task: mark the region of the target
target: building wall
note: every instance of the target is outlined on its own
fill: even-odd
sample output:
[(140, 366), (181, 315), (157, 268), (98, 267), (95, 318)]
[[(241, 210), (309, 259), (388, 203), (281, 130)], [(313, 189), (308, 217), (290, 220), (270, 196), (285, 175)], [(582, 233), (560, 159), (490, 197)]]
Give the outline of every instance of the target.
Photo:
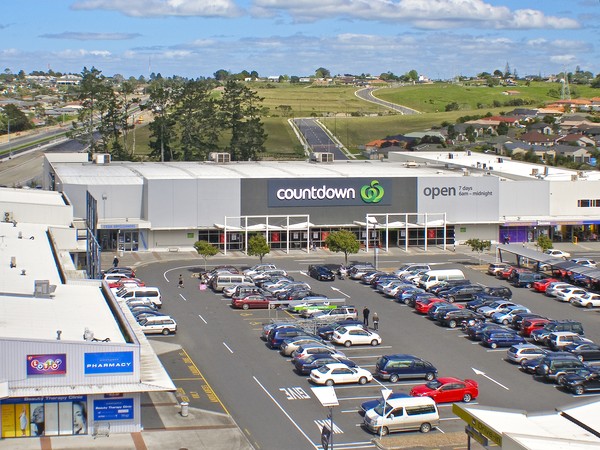
[(498, 224), (456, 224), (454, 227), (456, 241), (461, 244), (470, 239), (474, 239), (489, 240), (494, 243), (498, 241)]
[[(149, 231), (149, 237), (147, 243), (150, 248), (162, 248), (184, 246), (194, 247), (192, 246), (197, 240), (198, 237), (197, 230), (191, 229), (189, 230), (161, 230)], [(187, 237), (190, 232), (192, 237)]]
[(600, 181), (594, 181), (579, 180), (573, 181), (550, 182), (549, 194), (550, 202), (550, 214), (558, 216), (582, 216), (595, 215), (598, 220), (600, 220), (600, 207), (589, 207), (583, 208), (577, 206), (577, 200), (585, 200), (600, 199)]
[(499, 217), (501, 221), (504, 216), (539, 216), (544, 217), (550, 215), (550, 204), (551, 200), (550, 193), (550, 183), (546, 181), (536, 180), (529, 181), (520, 181), (516, 182), (502, 181), (499, 183), (500, 189), (500, 196)]
[[(86, 192), (88, 189), (97, 201), (98, 215), (98, 220), (116, 218), (143, 218), (142, 213), (142, 207), (143, 185), (131, 185), (111, 184), (107, 182), (103, 185), (69, 184), (57, 183), (57, 190), (64, 191), (73, 204), (73, 217), (85, 218), (86, 214)], [(107, 199), (103, 200), (103, 193)]]

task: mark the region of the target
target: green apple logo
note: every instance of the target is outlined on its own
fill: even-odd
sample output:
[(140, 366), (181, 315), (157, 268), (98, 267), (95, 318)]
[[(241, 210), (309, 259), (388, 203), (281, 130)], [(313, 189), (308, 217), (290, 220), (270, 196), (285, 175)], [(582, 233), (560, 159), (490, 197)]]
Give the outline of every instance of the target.
[(362, 200), (366, 203), (376, 203), (380, 202), (384, 195), (384, 190), (377, 180), (373, 180), (370, 185), (366, 185), (361, 188), (361, 196)]

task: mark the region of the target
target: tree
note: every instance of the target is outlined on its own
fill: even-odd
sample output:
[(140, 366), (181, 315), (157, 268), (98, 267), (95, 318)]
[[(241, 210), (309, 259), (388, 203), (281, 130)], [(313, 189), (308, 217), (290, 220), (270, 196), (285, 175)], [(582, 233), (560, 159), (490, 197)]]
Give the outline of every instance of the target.
[(214, 74), (215, 79), (219, 81), (223, 81), (227, 80), (230, 76), (230, 72), (224, 69), (218, 69)]
[(173, 80), (168, 80), (161, 78), (156, 78), (151, 83), (148, 88), (149, 97), (142, 107), (144, 109), (149, 109), (154, 113), (154, 119), (149, 123), (149, 128), (151, 132), (151, 139), (149, 145), (152, 150), (150, 155), (162, 162), (177, 159), (177, 155), (173, 152), (172, 143), (175, 133), (174, 127), (176, 123), (171, 114), (171, 109), (177, 97), (176, 90), (177, 86)]
[(539, 235), (537, 241), (537, 245), (540, 249), (543, 253), (544, 252), (549, 249), (553, 249), (553, 243), (551, 239), (547, 236), (543, 234)]
[(469, 141), (470, 142), (475, 142), (477, 136), (474, 128), (472, 125), (468, 125), (466, 129), (465, 130), (465, 135)]
[(446, 112), (455, 111), (459, 110), (460, 108), (459, 104), (456, 102), (450, 102), (452, 103), (448, 103), (445, 107), (445, 110)]
[(316, 68), (315, 75), (318, 78), (328, 78), (332, 75), (330, 75), (330, 71), (328, 69), (321, 67), (317, 69)]
[(358, 253), (360, 247), (360, 243), (356, 237), (355, 234), (347, 230), (341, 230), (330, 233), (327, 237), (325, 242), (329, 249), (334, 252), (343, 252), (345, 257), (345, 266), (348, 262), (348, 254)]
[(259, 256), (261, 264), (263, 259), (266, 254), (270, 253), (270, 248), (263, 234), (254, 234), (248, 241), (248, 247), (247, 251), (248, 255), (253, 256)]
[(470, 247), (472, 251), (478, 252), (479, 261), (481, 264), (481, 255), (485, 250), (489, 250), (491, 247), (491, 241), (487, 240), (482, 240), (475, 238), (466, 241), (465, 244)]
[(265, 149), (264, 144), (267, 137), (260, 116), (261, 106), (263, 99), (245, 85), (231, 80), (226, 82), (222, 98), (219, 103), (221, 114), (221, 119), (225, 128), (231, 130), (231, 137), (229, 145), (232, 160), (251, 160), (256, 159), (258, 153), (263, 153)]
[(497, 130), (497, 134), (500, 135), (507, 135), (509, 130), (509, 129), (508, 125), (504, 122), (502, 122), (498, 125)]
[(419, 77), (417, 71), (413, 69), (406, 74), (406, 78), (410, 81), (417, 82)]
[(205, 269), (206, 271), (207, 258), (215, 255), (220, 251), (214, 246), (205, 240), (201, 240), (194, 243), (194, 247), (199, 255), (203, 256)]
[(10, 122), (10, 132), (14, 133), (34, 128), (31, 122), (28, 118), (18, 107), (13, 104), (7, 104), (3, 109), (4, 114), (0, 116), (0, 134), (8, 134), (9, 128), (9, 120)]

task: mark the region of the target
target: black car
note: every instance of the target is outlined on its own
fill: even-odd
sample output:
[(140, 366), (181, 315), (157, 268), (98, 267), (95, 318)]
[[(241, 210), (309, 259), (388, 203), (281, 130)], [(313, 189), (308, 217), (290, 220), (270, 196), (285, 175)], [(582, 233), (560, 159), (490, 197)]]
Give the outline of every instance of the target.
[(427, 380), (433, 380), (437, 375), (437, 369), (429, 362), (415, 356), (406, 354), (396, 354), (394, 355), (386, 355), (382, 356), (377, 360), (374, 375), (384, 380), (388, 380), (393, 383), (397, 382), (400, 379), (409, 379), (424, 378)]
[(524, 312), (522, 313), (518, 313), (514, 315), (510, 324), (510, 327), (515, 330), (520, 331), (522, 322), (526, 319), (537, 318), (539, 318), (544, 317), (538, 314), (532, 313), (528, 313)]
[(309, 277), (310, 276), (320, 281), (331, 281), (335, 280), (335, 274), (332, 270), (325, 266), (321, 265), (310, 265), (308, 268)]
[(503, 297), (488, 296), (484, 294), (482, 295), (480, 294), (474, 299), (470, 301), (466, 304), (466, 308), (475, 311), (479, 308), (484, 306), (488, 306), (494, 302), (503, 300)]
[(484, 291), (484, 287), (477, 285), (467, 285), (465, 286), (458, 286), (439, 294), (441, 296), (447, 299), (451, 303), (457, 301), (470, 301), (474, 299), (476, 294)]
[(600, 360), (600, 346), (594, 343), (584, 342), (576, 343), (569, 344), (563, 347), (563, 351), (569, 352), (577, 357), (581, 361), (596, 361)]
[(501, 286), (494, 286), (490, 287), (485, 287), (482, 294), (497, 297), (501, 297), (507, 300), (512, 299), (512, 292), (509, 287)]
[(564, 353), (565, 352), (548, 352), (546, 355), (531, 359), (522, 361), (520, 365), (521, 370), (525, 371), (527, 373), (532, 374), (536, 374), (538, 368), (544, 361), (546, 357), (555, 358), (563, 358), (567, 357), (568, 358), (575, 359), (574, 357)]
[(466, 332), (468, 336), (471, 340), (481, 340), (484, 331), (492, 329), (506, 329), (502, 325), (486, 322), (482, 323), (476, 324), (467, 328)]
[(451, 327), (449, 328), (454, 328), (462, 322), (465, 321), (475, 320), (480, 321), (484, 320), (483, 316), (473, 311), (466, 309), (460, 309), (456, 310), (451, 310), (446, 312), (442, 315), (437, 318), (438, 321), (441, 325)]
[(589, 369), (581, 369), (574, 373), (568, 374), (562, 377), (560, 381), (561, 386), (577, 395), (581, 395), (587, 392), (596, 392), (600, 391), (600, 372)]
[(356, 364), (352, 361), (348, 359), (335, 357), (329, 354), (323, 354), (319, 353), (317, 354), (313, 354), (307, 357), (302, 359), (298, 359), (294, 361), (295, 371), (299, 374), (304, 375), (308, 375), (314, 369), (322, 366), (326, 364), (337, 363), (341, 363), (345, 364), (350, 367), (356, 367)]
[(317, 328), (317, 333), (319, 337), (325, 340), (331, 340), (334, 331), (338, 326), (351, 325), (362, 325), (365, 323), (361, 320), (347, 319), (345, 320), (337, 321), (331, 324), (321, 327)]
[(463, 286), (470, 285), (472, 281), (464, 279), (458, 280), (445, 280), (441, 281), (437, 284), (432, 286), (428, 291), (433, 293), (437, 295), (441, 295), (444, 292), (458, 286)]

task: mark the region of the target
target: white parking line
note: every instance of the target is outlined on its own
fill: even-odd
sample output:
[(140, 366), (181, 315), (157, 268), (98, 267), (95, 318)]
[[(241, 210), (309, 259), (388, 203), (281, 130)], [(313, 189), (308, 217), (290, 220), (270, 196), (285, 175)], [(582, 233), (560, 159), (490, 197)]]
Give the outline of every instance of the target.
[(232, 349), (224, 342), (223, 341), (223, 345), (229, 350), (229, 352), (233, 354), (234, 353)]
[(183, 300), (187, 302), (187, 299), (181, 294), (179, 294), (179, 295)]
[(207, 324), (207, 321), (200, 315), (198, 315), (201, 320), (206, 324)]

